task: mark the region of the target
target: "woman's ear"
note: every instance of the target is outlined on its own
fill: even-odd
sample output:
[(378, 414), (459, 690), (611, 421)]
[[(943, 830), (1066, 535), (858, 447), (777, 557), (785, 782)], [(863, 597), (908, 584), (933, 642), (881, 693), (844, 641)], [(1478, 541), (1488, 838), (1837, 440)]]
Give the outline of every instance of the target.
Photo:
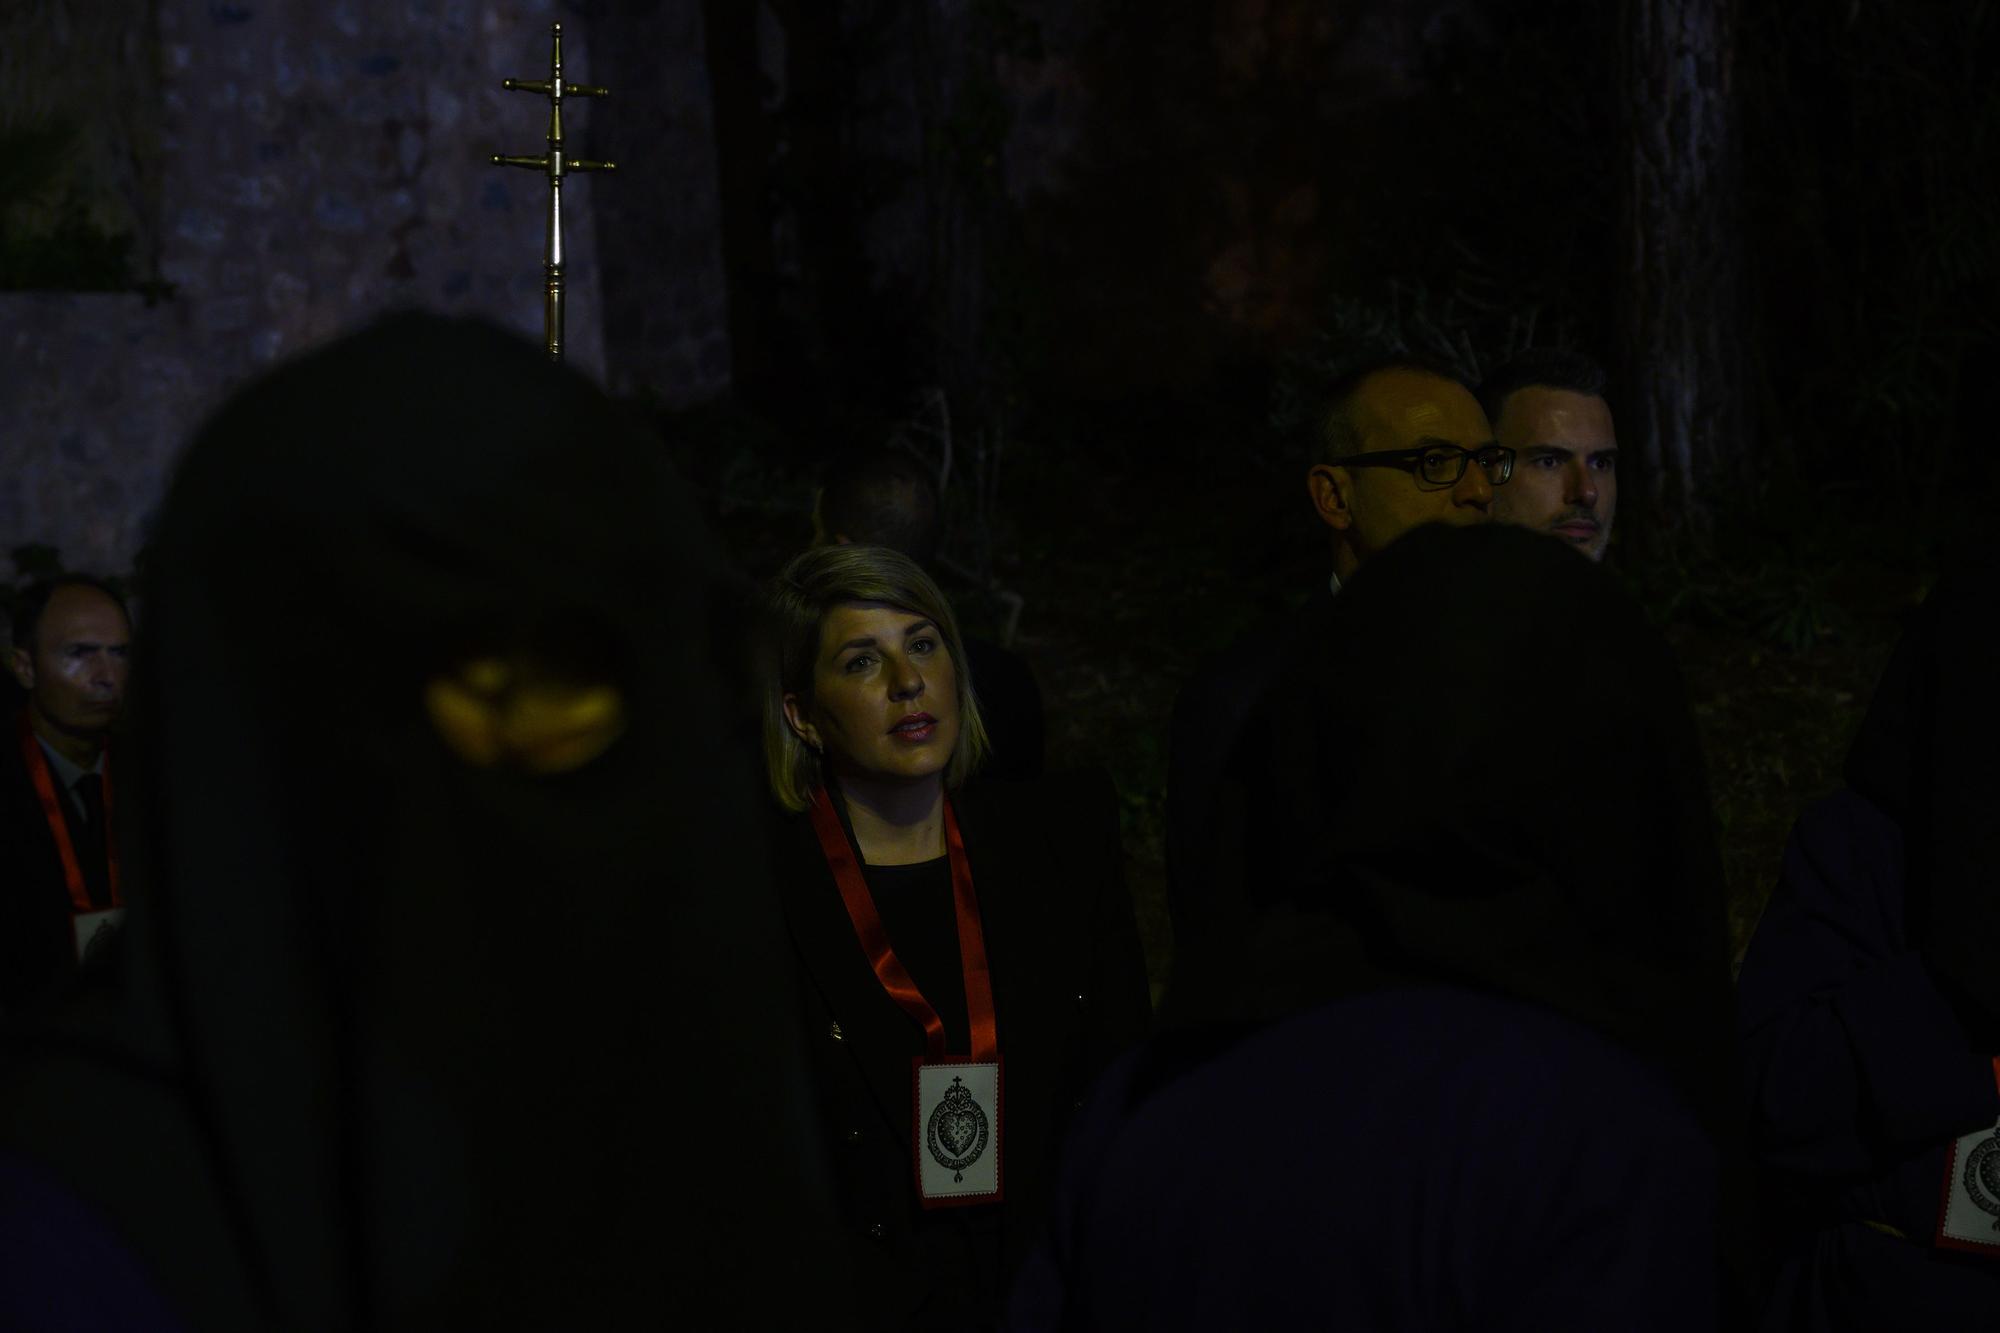
[(817, 753), (824, 749), (817, 727), (806, 717), (803, 701), (799, 693), (787, 691), (782, 697), (782, 705), (786, 721), (795, 734), (811, 749)]

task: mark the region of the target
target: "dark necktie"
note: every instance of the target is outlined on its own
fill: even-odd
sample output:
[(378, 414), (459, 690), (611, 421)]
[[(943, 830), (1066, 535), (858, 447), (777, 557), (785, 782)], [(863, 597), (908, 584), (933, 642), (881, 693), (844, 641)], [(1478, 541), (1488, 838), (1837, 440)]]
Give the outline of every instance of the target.
[(73, 789), (79, 801), (89, 828), (94, 833), (101, 829), (104, 813), (103, 778), (98, 772), (85, 772), (76, 779)]
[(77, 850), (79, 863), (92, 898), (97, 903), (109, 903), (106, 824), (103, 776), (96, 772), (86, 772), (79, 777), (73, 787), (85, 817), (86, 825)]

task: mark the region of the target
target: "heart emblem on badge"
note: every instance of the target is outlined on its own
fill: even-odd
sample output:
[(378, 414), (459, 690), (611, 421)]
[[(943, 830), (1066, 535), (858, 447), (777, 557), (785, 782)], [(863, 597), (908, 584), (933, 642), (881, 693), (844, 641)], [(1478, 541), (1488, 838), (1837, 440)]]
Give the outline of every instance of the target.
[(954, 1181), (963, 1180), (962, 1171), (980, 1158), (987, 1148), (990, 1130), (986, 1115), (959, 1078), (954, 1077), (952, 1085), (931, 1111), (925, 1129), (928, 1151), (938, 1164), (954, 1172)]
[[(1985, 1199), (1975, 1198), (1975, 1202), (1988, 1212), (1996, 1212), (1994, 1208), (1988, 1206), (1988, 1200), (2000, 1200), (2000, 1154), (1990, 1151), (1978, 1156), (1977, 1174), (1979, 1181), (1985, 1188)], [(2000, 1219), (1995, 1222), (1995, 1229), (2000, 1231)], [(1992, 1144), (1994, 1140), (1988, 1140), (1984, 1147)]]
[(940, 1117), (938, 1132), (940, 1138), (953, 1157), (961, 1157), (979, 1136), (979, 1119), (972, 1112), (965, 1110), (953, 1110)]
[(1972, 1151), (1962, 1172), (1962, 1183), (1967, 1197), (1979, 1209), (1996, 1217), (1994, 1229), (2000, 1232), (2000, 1132), (1978, 1144)]

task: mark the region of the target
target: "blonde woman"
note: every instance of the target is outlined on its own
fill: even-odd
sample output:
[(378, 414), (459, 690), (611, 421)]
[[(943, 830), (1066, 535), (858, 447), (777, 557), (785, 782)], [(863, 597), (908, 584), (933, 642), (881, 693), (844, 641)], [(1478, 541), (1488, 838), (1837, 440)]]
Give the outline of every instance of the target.
[(1039, 1232), (1062, 1130), (1099, 1067), (1142, 1035), (1149, 1015), (1144, 971), (1120, 867), (1115, 806), (1106, 781), (1053, 777), (1022, 784), (971, 782), (987, 743), (955, 616), (934, 582), (912, 561), (883, 547), (820, 546), (796, 557), (771, 586), (765, 647), (764, 742), (771, 790), (782, 813), (774, 851), (781, 895), (800, 969), (802, 1001), (845, 1220), (890, 1263), (875, 1298), (885, 1327), (979, 1325), (997, 1316), (1012, 1274)]

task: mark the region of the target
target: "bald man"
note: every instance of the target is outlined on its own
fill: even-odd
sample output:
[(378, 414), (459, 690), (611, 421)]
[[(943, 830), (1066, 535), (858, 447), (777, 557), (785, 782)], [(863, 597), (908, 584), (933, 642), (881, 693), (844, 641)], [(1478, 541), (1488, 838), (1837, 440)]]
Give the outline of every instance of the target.
[(1476, 524), (1488, 521), (1496, 492), (1511, 476), (1513, 454), (1495, 443), (1491, 426), (1470, 388), (1450, 371), (1408, 356), (1374, 360), (1329, 381), (1317, 392), (1307, 489), (1314, 513), (1331, 537), (1331, 576), (1303, 613), (1259, 628), (1194, 674), (1176, 701), (1170, 750), (1165, 835), (1169, 902), (1177, 937), (1184, 941), (1233, 920), (1256, 868), (1250, 825), (1269, 766), (1246, 751), (1245, 722), (1274, 677), (1297, 625), (1312, 615), (1364, 562), (1404, 534), (1426, 523)]
[(26, 700), (6, 722), (7, 735), (0, 745), (0, 1008), (15, 1009), (51, 995), (115, 929), (123, 903), (113, 830), (115, 804), (107, 758), (107, 740), (123, 709), (132, 632), (124, 603), (108, 584), (87, 576), (69, 575), (32, 587), (15, 607), (10, 669)]
[(1512, 454), (1496, 445), (1491, 427), (1472, 390), (1448, 373), (1403, 359), (1367, 367), (1332, 384), (1327, 394), (1321, 420), (1319, 456), (1308, 471), (1307, 482), (1314, 510), (1333, 535), (1333, 571), (1336, 581), (1350, 576), (1366, 558), (1413, 528), (1431, 522), (1458, 525), (1487, 522), (1497, 491), (1511, 476)]

